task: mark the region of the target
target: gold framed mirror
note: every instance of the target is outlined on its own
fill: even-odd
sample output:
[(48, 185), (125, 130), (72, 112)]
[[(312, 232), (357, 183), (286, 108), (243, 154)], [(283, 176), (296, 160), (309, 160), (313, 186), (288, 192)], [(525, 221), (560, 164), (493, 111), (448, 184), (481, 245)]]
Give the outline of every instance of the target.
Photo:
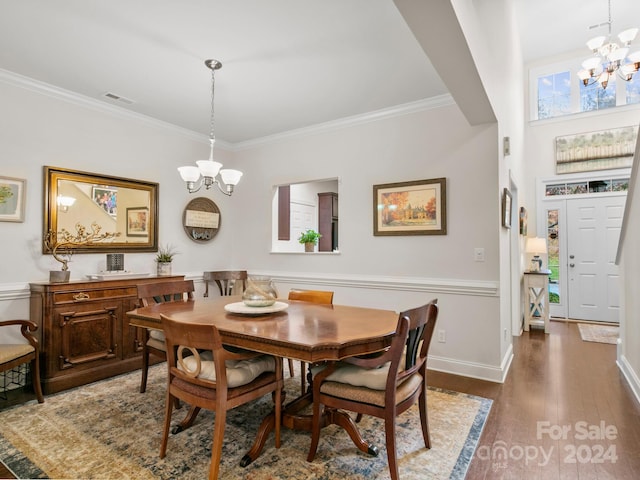
[[(43, 240), (49, 232), (60, 232), (64, 229), (75, 233), (77, 224), (89, 229), (93, 223), (100, 227), (101, 233), (116, 233), (114, 237), (104, 241), (92, 242), (74, 247), (74, 253), (131, 252), (158, 251), (158, 183), (45, 166), (44, 171), (44, 209)], [(43, 253), (50, 253), (43, 241)]]

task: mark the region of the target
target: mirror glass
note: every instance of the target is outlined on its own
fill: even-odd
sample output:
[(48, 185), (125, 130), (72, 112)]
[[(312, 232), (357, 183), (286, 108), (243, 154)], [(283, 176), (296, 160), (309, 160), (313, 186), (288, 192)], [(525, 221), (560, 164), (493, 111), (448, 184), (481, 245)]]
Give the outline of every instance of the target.
[(338, 178), (325, 179), (280, 185), (275, 186), (274, 190), (272, 210), (273, 214), (272, 231), (272, 252), (305, 252), (305, 246), (297, 241), (301, 233), (309, 229), (313, 229), (322, 235), (314, 251), (319, 252), (338, 252)]
[[(157, 251), (157, 224), (158, 184), (150, 182), (77, 171), (45, 166), (44, 217), (43, 239), (49, 231), (60, 232), (64, 229), (75, 235), (78, 225), (90, 230), (93, 223), (100, 227), (100, 233), (118, 233), (115, 237), (74, 247), (76, 253), (114, 252)], [(43, 242), (43, 254), (48, 252)]]

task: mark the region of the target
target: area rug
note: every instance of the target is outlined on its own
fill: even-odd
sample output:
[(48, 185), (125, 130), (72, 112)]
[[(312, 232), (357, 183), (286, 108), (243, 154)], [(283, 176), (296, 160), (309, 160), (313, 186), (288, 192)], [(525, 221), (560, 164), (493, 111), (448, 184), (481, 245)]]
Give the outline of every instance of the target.
[(612, 344), (616, 344), (619, 336), (619, 326), (614, 326), (591, 324), (578, 323), (578, 327), (583, 341)]
[[(163, 479), (200, 480), (207, 477), (215, 413), (202, 411), (193, 427), (175, 435), (170, 435), (167, 456), (162, 460), (158, 457), (163, 419), (166, 367), (161, 364), (150, 368), (146, 394), (139, 394), (139, 371), (46, 397), (44, 405), (33, 402), (0, 412), (0, 460), (19, 478), (90, 479)], [(228, 412), (220, 478), (260, 480), (287, 479), (380, 479), (389, 477), (387, 465), (383, 422), (366, 415), (359, 425), (362, 436), (380, 448), (377, 458), (359, 452), (341, 427), (332, 426), (323, 429), (316, 459), (311, 464), (305, 460), (310, 442), (309, 433), (282, 429), (282, 447), (276, 450), (271, 434), (258, 459), (245, 468), (238, 466), (241, 459), (250, 448), (261, 420), (272, 409), (271, 396), (259, 400)], [(397, 438), (400, 475), (404, 480), (443, 479), (463, 479), (473, 455), (491, 406), (489, 399), (438, 389), (429, 389), (428, 402), (432, 449), (426, 450), (422, 439), (418, 412), (415, 406), (398, 417)], [(292, 400), (299, 391), (299, 378), (288, 378), (286, 382), (287, 398)], [(177, 423), (187, 411), (184, 407), (173, 416)]]

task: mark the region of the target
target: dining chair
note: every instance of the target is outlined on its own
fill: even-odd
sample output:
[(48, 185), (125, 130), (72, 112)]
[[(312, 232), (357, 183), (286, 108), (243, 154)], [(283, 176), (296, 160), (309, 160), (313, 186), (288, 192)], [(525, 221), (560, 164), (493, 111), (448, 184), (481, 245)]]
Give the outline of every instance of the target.
[[(427, 304), (400, 313), (395, 334), (388, 349), (374, 356), (346, 358), (340, 361), (312, 368), (313, 380), (313, 403), (312, 438), (307, 460), (311, 462), (315, 457), (319, 441), (321, 425), (321, 407), (326, 411), (333, 409), (341, 409), (357, 413), (359, 417), (364, 414), (384, 419), (387, 455), (391, 480), (399, 480), (395, 433), (395, 418), (418, 401), (422, 434), (426, 448), (431, 448), (427, 409), (426, 361), (438, 313), (437, 299)], [(377, 447), (370, 447), (370, 452), (377, 455)]]
[(203, 279), (205, 283), (205, 288), (204, 297), (209, 297), (209, 286), (210, 282), (215, 282), (219, 289), (221, 296), (227, 296), (232, 295), (235, 289), (241, 293), (245, 290), (248, 277), (247, 271), (243, 270), (237, 271), (207, 271), (203, 273)]
[[(288, 299), (291, 300), (296, 300), (319, 304), (332, 304), (334, 293), (333, 291), (311, 290), (303, 290), (293, 289), (289, 292)], [(301, 393), (304, 394), (306, 387), (306, 363), (301, 360)], [(290, 375), (293, 376), (293, 359), (288, 359)]]
[(183, 401), (191, 406), (190, 412), (175, 431), (179, 432), (191, 426), (202, 408), (215, 411), (214, 427), (209, 474), (209, 479), (218, 479), (227, 411), (271, 393), (273, 398), (275, 411), (275, 447), (280, 448), (280, 430), (284, 383), (282, 369), (282, 358), (244, 350), (229, 350), (223, 346), (219, 332), (215, 325), (189, 324), (172, 320), (168, 316), (160, 315), (167, 345), (168, 383), (164, 424), (160, 452), (160, 459), (166, 456), (172, 413), (175, 401)]
[[(137, 292), (140, 306), (145, 307), (153, 304), (177, 301), (194, 300), (194, 285), (193, 280), (173, 280), (165, 282), (137, 284)], [(149, 356), (152, 354), (166, 361), (166, 350), (165, 337), (163, 331), (152, 329), (145, 329), (142, 343), (143, 347), (142, 354), (142, 373), (140, 389), (140, 393), (144, 393), (146, 390), (149, 362)]]
[(35, 323), (27, 320), (8, 320), (6, 321), (0, 321), (0, 327), (19, 326), (22, 336), (26, 339), (28, 343), (0, 343), (0, 372), (6, 372), (25, 363), (30, 363), (30, 370), (33, 388), (39, 403), (44, 403), (44, 398), (41, 387), (39, 362), (40, 352), (39, 343), (36, 337), (31, 333), (36, 331), (38, 327)]

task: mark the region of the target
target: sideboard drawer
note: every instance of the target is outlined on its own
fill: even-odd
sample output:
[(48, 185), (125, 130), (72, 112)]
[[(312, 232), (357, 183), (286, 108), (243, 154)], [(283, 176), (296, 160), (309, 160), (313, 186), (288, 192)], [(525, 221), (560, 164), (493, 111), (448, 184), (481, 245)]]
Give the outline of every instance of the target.
[(82, 289), (71, 291), (67, 291), (57, 292), (53, 294), (53, 304), (58, 305), (70, 303), (83, 302), (95, 300), (100, 300), (131, 297), (138, 295), (135, 286), (127, 288), (99, 289)]

